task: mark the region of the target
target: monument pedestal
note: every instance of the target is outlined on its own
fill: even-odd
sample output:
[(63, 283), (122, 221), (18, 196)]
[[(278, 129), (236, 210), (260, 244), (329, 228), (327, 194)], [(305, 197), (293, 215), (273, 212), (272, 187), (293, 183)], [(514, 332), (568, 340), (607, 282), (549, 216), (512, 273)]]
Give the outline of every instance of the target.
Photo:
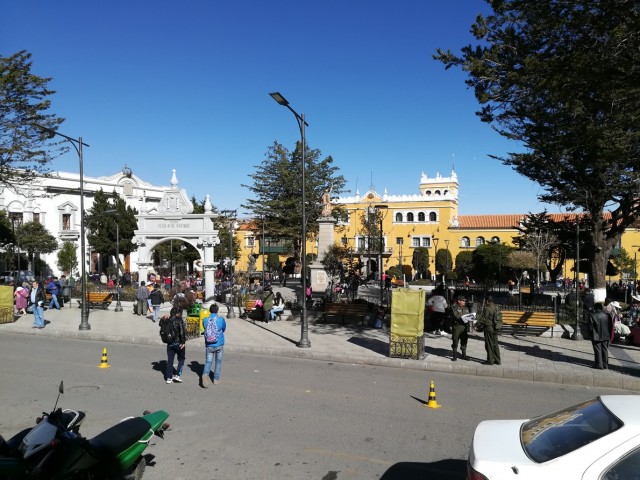
[(325, 292), (326, 288), (330, 284), (330, 280), (327, 275), (321, 262), (325, 255), (328, 248), (334, 244), (334, 229), (336, 222), (336, 218), (329, 216), (323, 216), (318, 219), (319, 228), (318, 241), (318, 257), (314, 263), (308, 266), (310, 270), (311, 285), (313, 292), (318, 293)]

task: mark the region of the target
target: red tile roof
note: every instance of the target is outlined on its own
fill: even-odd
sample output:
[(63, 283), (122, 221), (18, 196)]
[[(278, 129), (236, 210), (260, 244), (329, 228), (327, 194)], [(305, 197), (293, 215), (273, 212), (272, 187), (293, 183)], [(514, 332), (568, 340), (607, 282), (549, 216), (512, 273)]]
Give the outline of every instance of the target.
[[(458, 216), (458, 229), (514, 229), (526, 218), (527, 214), (497, 214), (495, 215), (464, 215)], [(573, 213), (561, 214), (563, 213), (548, 213), (549, 217), (555, 222), (559, 222), (563, 220), (574, 220), (577, 214)], [(605, 212), (605, 218), (611, 218), (610, 212)]]

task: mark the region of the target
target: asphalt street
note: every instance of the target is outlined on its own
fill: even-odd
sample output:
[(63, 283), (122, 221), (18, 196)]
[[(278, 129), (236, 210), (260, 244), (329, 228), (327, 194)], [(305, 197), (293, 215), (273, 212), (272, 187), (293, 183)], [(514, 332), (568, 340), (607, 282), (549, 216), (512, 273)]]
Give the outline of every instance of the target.
[[(205, 354), (202, 345), (189, 342), (183, 383), (168, 385), (164, 382), (165, 348), (160, 343), (155, 345), (58, 338), (37, 335), (1, 334), (0, 347), (6, 360), (12, 360), (20, 367), (3, 369), (2, 409), (0, 431), (4, 436), (31, 425), (37, 415), (53, 407), (59, 381), (64, 379), (66, 392), (60, 402), (61, 407), (82, 409), (88, 416), (81, 430), (90, 437), (123, 418), (150, 409), (166, 409), (170, 414), (171, 431), (147, 450), (150, 464), (144, 476), (149, 479), (283, 479), (372, 479), (463, 478), (468, 446), (476, 424), (486, 418), (526, 418), (605, 393), (622, 393), (616, 389), (551, 384), (372, 365), (247, 354), (231, 350), (225, 352), (221, 383), (206, 390), (197, 385)], [(426, 408), (430, 381), (435, 383), (440, 409)], [(98, 368), (104, 347), (108, 350), (109, 368)]]

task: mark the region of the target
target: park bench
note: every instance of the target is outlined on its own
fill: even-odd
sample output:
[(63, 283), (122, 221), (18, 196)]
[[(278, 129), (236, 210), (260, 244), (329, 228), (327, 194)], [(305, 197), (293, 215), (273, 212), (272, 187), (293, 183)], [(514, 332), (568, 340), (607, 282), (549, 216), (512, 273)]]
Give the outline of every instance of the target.
[(511, 310), (503, 310), (502, 313), (503, 326), (500, 333), (506, 333), (510, 332), (515, 335), (522, 334), (526, 335), (530, 332), (539, 335), (551, 328), (551, 336), (553, 336), (553, 328), (556, 323), (556, 314), (552, 311), (534, 311), (530, 312)]
[(367, 304), (363, 303), (326, 303), (323, 312), (323, 320), (326, 324), (327, 317), (332, 316), (341, 316), (344, 325), (347, 317), (358, 317), (363, 326), (364, 324), (364, 318), (369, 312), (369, 308)]
[[(107, 309), (112, 302), (113, 296), (112, 292), (99, 292), (96, 291), (92, 292), (86, 292), (86, 300), (88, 308), (96, 308)], [(82, 307), (82, 301), (78, 300), (79, 307)]]

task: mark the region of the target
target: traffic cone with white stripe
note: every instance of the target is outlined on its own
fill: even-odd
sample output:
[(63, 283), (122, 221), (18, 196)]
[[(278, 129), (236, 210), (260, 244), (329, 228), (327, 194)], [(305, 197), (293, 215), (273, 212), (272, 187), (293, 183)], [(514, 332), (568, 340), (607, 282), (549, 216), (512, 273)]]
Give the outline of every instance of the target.
[(438, 404), (436, 400), (436, 395), (435, 391), (434, 382), (432, 381), (431, 380), (428, 401), (425, 405), (426, 407), (431, 408), (437, 409), (442, 407), (442, 405)]
[(107, 351), (106, 347), (105, 347), (102, 354), (101, 361), (100, 365), (97, 367), (102, 368), (109, 368), (110, 366), (108, 363), (107, 355)]

